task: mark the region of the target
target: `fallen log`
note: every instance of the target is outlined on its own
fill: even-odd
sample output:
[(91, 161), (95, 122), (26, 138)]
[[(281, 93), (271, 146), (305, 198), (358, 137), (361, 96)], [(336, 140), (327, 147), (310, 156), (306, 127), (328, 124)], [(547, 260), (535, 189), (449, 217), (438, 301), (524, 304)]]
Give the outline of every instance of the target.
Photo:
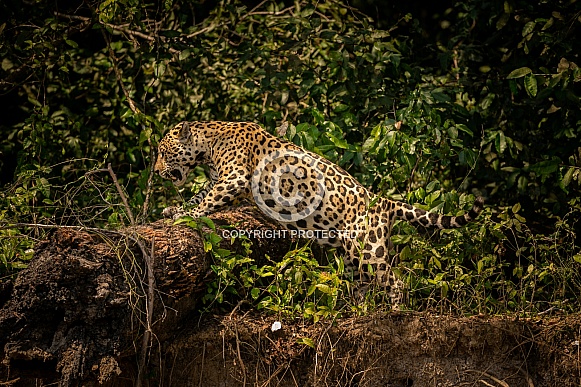
[[(120, 373), (119, 359), (136, 356), (140, 351), (142, 334), (151, 326), (151, 334), (158, 344), (175, 333), (176, 328), (195, 311), (197, 300), (205, 293), (207, 283), (213, 279), (211, 256), (204, 251), (203, 234), (187, 226), (172, 226), (169, 221), (161, 220), (153, 223), (119, 231), (56, 228), (47, 239), (36, 246), (35, 255), (28, 268), (21, 272), (10, 289), (4, 289), (0, 307), (0, 343), (5, 370), (14, 380), (25, 369), (28, 377), (33, 376), (59, 382), (61, 386), (76, 385), (86, 380), (94, 380), (104, 384)], [(238, 229), (255, 230), (275, 230), (280, 228), (250, 206), (212, 215), (219, 234), (227, 225), (236, 224)], [(278, 238), (257, 238), (250, 234), (252, 245), (252, 258), (259, 260), (267, 254), (272, 257), (281, 256), (289, 249), (290, 239)], [(148, 287), (143, 247), (149, 249), (152, 245), (155, 289)], [(222, 239), (222, 247), (239, 253), (245, 251), (239, 240)], [(148, 316), (146, 297), (153, 295), (153, 312)]]

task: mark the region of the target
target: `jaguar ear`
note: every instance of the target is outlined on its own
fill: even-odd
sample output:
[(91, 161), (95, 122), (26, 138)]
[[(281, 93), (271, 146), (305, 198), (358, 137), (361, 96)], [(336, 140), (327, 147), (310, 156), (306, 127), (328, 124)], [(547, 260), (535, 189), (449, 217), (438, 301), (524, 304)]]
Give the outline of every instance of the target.
[(185, 143), (189, 141), (192, 135), (190, 127), (188, 122), (183, 122), (181, 126), (181, 128), (178, 135), (178, 138), (180, 142)]

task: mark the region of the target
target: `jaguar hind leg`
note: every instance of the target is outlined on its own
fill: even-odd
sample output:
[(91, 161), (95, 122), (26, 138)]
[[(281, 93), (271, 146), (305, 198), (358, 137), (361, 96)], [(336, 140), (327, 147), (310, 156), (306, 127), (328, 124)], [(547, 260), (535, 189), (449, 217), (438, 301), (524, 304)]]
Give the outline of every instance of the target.
[(348, 277), (352, 278), (355, 285), (355, 289), (353, 293), (356, 299), (363, 299), (366, 293), (374, 287), (386, 292), (390, 300), (391, 307), (398, 310), (404, 299), (405, 284), (399, 279), (386, 259), (388, 254), (377, 257), (377, 249), (370, 245), (359, 241), (347, 241), (345, 244), (345, 249), (347, 253), (344, 258), (345, 267), (345, 271)]
[(389, 265), (383, 273), (377, 272), (372, 268), (369, 270), (369, 266), (373, 267), (373, 264), (369, 264), (367, 268), (356, 269), (352, 268), (347, 276), (353, 279), (353, 285), (350, 294), (356, 300), (361, 301), (365, 299), (366, 294), (376, 289), (385, 293), (389, 299), (389, 303), (394, 310), (398, 310), (404, 302), (405, 290), (404, 284), (391, 269)]

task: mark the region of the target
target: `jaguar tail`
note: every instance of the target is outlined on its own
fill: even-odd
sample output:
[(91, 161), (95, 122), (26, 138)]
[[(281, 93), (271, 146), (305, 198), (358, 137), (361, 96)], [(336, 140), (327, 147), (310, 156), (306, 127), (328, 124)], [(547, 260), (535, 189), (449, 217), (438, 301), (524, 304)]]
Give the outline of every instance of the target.
[(470, 211), (463, 215), (459, 216), (448, 216), (426, 211), (415, 207), (406, 203), (399, 202), (395, 202), (395, 206), (394, 210), (396, 218), (408, 221), (408, 222), (430, 228), (446, 229), (463, 227), (468, 223), (475, 220), (483, 209), (484, 201), (483, 197), (478, 197), (474, 202), (473, 206)]

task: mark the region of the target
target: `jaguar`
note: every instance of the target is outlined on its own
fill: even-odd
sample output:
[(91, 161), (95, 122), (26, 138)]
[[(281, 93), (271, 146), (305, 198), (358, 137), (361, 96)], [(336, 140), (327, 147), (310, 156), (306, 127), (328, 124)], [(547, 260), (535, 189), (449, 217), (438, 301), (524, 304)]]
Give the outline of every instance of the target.
[(255, 203), (260, 210), (289, 230), (300, 230), (316, 239), (319, 244), (344, 248), (345, 271), (365, 283), (376, 282), (387, 289), (393, 299), (402, 291), (402, 283), (393, 272), (388, 257), (392, 227), (397, 218), (421, 227), (443, 229), (462, 227), (475, 219), (483, 209), (483, 198), (476, 198), (470, 211), (460, 216), (449, 216), (423, 210), (409, 204), (373, 194), (348, 173), (323, 157), (272, 135), (255, 123), (210, 121), (212, 122), (181, 122), (171, 129), (160, 141), (154, 170), (162, 177), (171, 180), (176, 187), (184, 184), (190, 171), (198, 165), (206, 165), (209, 169), (209, 183), (188, 202), (197, 206), (189, 210), (182, 206), (167, 207), (163, 211), (163, 216), (175, 219), (187, 215), (195, 218), (206, 216), (223, 208), (248, 200)]

